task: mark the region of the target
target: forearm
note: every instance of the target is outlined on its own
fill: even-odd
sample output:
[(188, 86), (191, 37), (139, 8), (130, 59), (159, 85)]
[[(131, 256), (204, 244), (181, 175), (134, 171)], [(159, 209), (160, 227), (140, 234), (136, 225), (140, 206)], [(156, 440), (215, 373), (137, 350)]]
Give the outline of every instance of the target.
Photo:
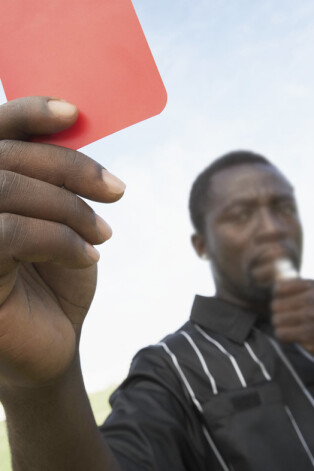
[(6, 411), (9, 439), (11, 450), (13, 471), (119, 471), (119, 467), (105, 443), (97, 427), (84, 386), (79, 365), (77, 365), (73, 370), (52, 386), (40, 388), (40, 390), (32, 390), (1, 394), (3, 403)]

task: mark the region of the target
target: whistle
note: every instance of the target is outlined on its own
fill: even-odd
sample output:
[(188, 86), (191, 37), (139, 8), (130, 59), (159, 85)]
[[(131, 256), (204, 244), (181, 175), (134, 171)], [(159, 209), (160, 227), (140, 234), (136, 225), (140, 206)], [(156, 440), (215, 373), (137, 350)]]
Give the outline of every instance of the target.
[(284, 258), (276, 260), (274, 265), (276, 277), (277, 280), (285, 280), (299, 278), (300, 276), (298, 272), (292, 263), (290, 259)]

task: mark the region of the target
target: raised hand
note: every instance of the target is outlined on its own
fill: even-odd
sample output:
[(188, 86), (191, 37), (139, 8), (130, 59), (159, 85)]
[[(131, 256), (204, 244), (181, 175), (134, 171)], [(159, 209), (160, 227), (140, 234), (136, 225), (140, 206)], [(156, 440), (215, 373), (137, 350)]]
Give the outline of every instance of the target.
[(57, 132), (71, 126), (77, 118), (77, 109), (69, 103), (45, 97), (35, 97), (16, 100), (0, 107), (0, 388), (34, 386), (51, 382), (69, 368), (77, 350), (81, 327), (93, 297), (96, 284), (96, 266), (99, 256), (93, 245), (101, 243), (111, 237), (111, 229), (78, 195), (96, 201), (109, 203), (118, 200), (124, 192), (124, 184), (96, 162), (79, 152), (55, 146), (24, 141), (32, 136)]
[(272, 320), (277, 338), (284, 342), (292, 342), (298, 344), (314, 355), (314, 280), (295, 279), (278, 281), (275, 286), (272, 307), (273, 315)]

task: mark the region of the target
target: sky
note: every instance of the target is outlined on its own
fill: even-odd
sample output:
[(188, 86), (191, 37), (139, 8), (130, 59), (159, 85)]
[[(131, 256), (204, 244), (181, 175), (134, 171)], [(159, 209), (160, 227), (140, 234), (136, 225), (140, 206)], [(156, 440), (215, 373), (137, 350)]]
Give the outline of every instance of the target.
[(192, 231), (187, 208), (190, 188), (197, 174), (215, 158), (231, 150), (246, 149), (261, 153), (273, 161), (287, 176), (295, 187), (305, 234), (303, 276), (314, 278), (314, 225), (312, 216), (314, 157), (314, 98), (313, 85), (314, 2), (307, 0), (231, 1), (223, 0), (132, 0), (168, 93), (168, 103), (162, 114), (84, 147), (83, 151), (125, 181), (127, 188), (124, 199), (112, 205), (90, 204), (113, 228), (113, 238), (99, 248), (101, 255), (96, 295), (85, 323), (80, 348), (84, 378), (88, 393), (120, 382), (127, 373), (132, 356), (141, 348), (160, 339), (181, 326), (188, 318), (195, 293), (210, 296), (214, 291), (208, 263), (196, 257), (190, 242)]

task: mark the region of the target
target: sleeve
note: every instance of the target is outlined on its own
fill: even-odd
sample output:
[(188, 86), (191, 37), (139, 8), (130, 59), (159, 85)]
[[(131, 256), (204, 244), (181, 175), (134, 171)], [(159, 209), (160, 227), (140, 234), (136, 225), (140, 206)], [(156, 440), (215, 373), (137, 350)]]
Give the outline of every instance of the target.
[(112, 413), (100, 429), (103, 435), (124, 471), (192, 471), (209, 469), (206, 465), (204, 439), (200, 422), (183, 389), (179, 379), (174, 372), (169, 363), (159, 347), (150, 347), (139, 352), (133, 360), (128, 378), (111, 397)]

